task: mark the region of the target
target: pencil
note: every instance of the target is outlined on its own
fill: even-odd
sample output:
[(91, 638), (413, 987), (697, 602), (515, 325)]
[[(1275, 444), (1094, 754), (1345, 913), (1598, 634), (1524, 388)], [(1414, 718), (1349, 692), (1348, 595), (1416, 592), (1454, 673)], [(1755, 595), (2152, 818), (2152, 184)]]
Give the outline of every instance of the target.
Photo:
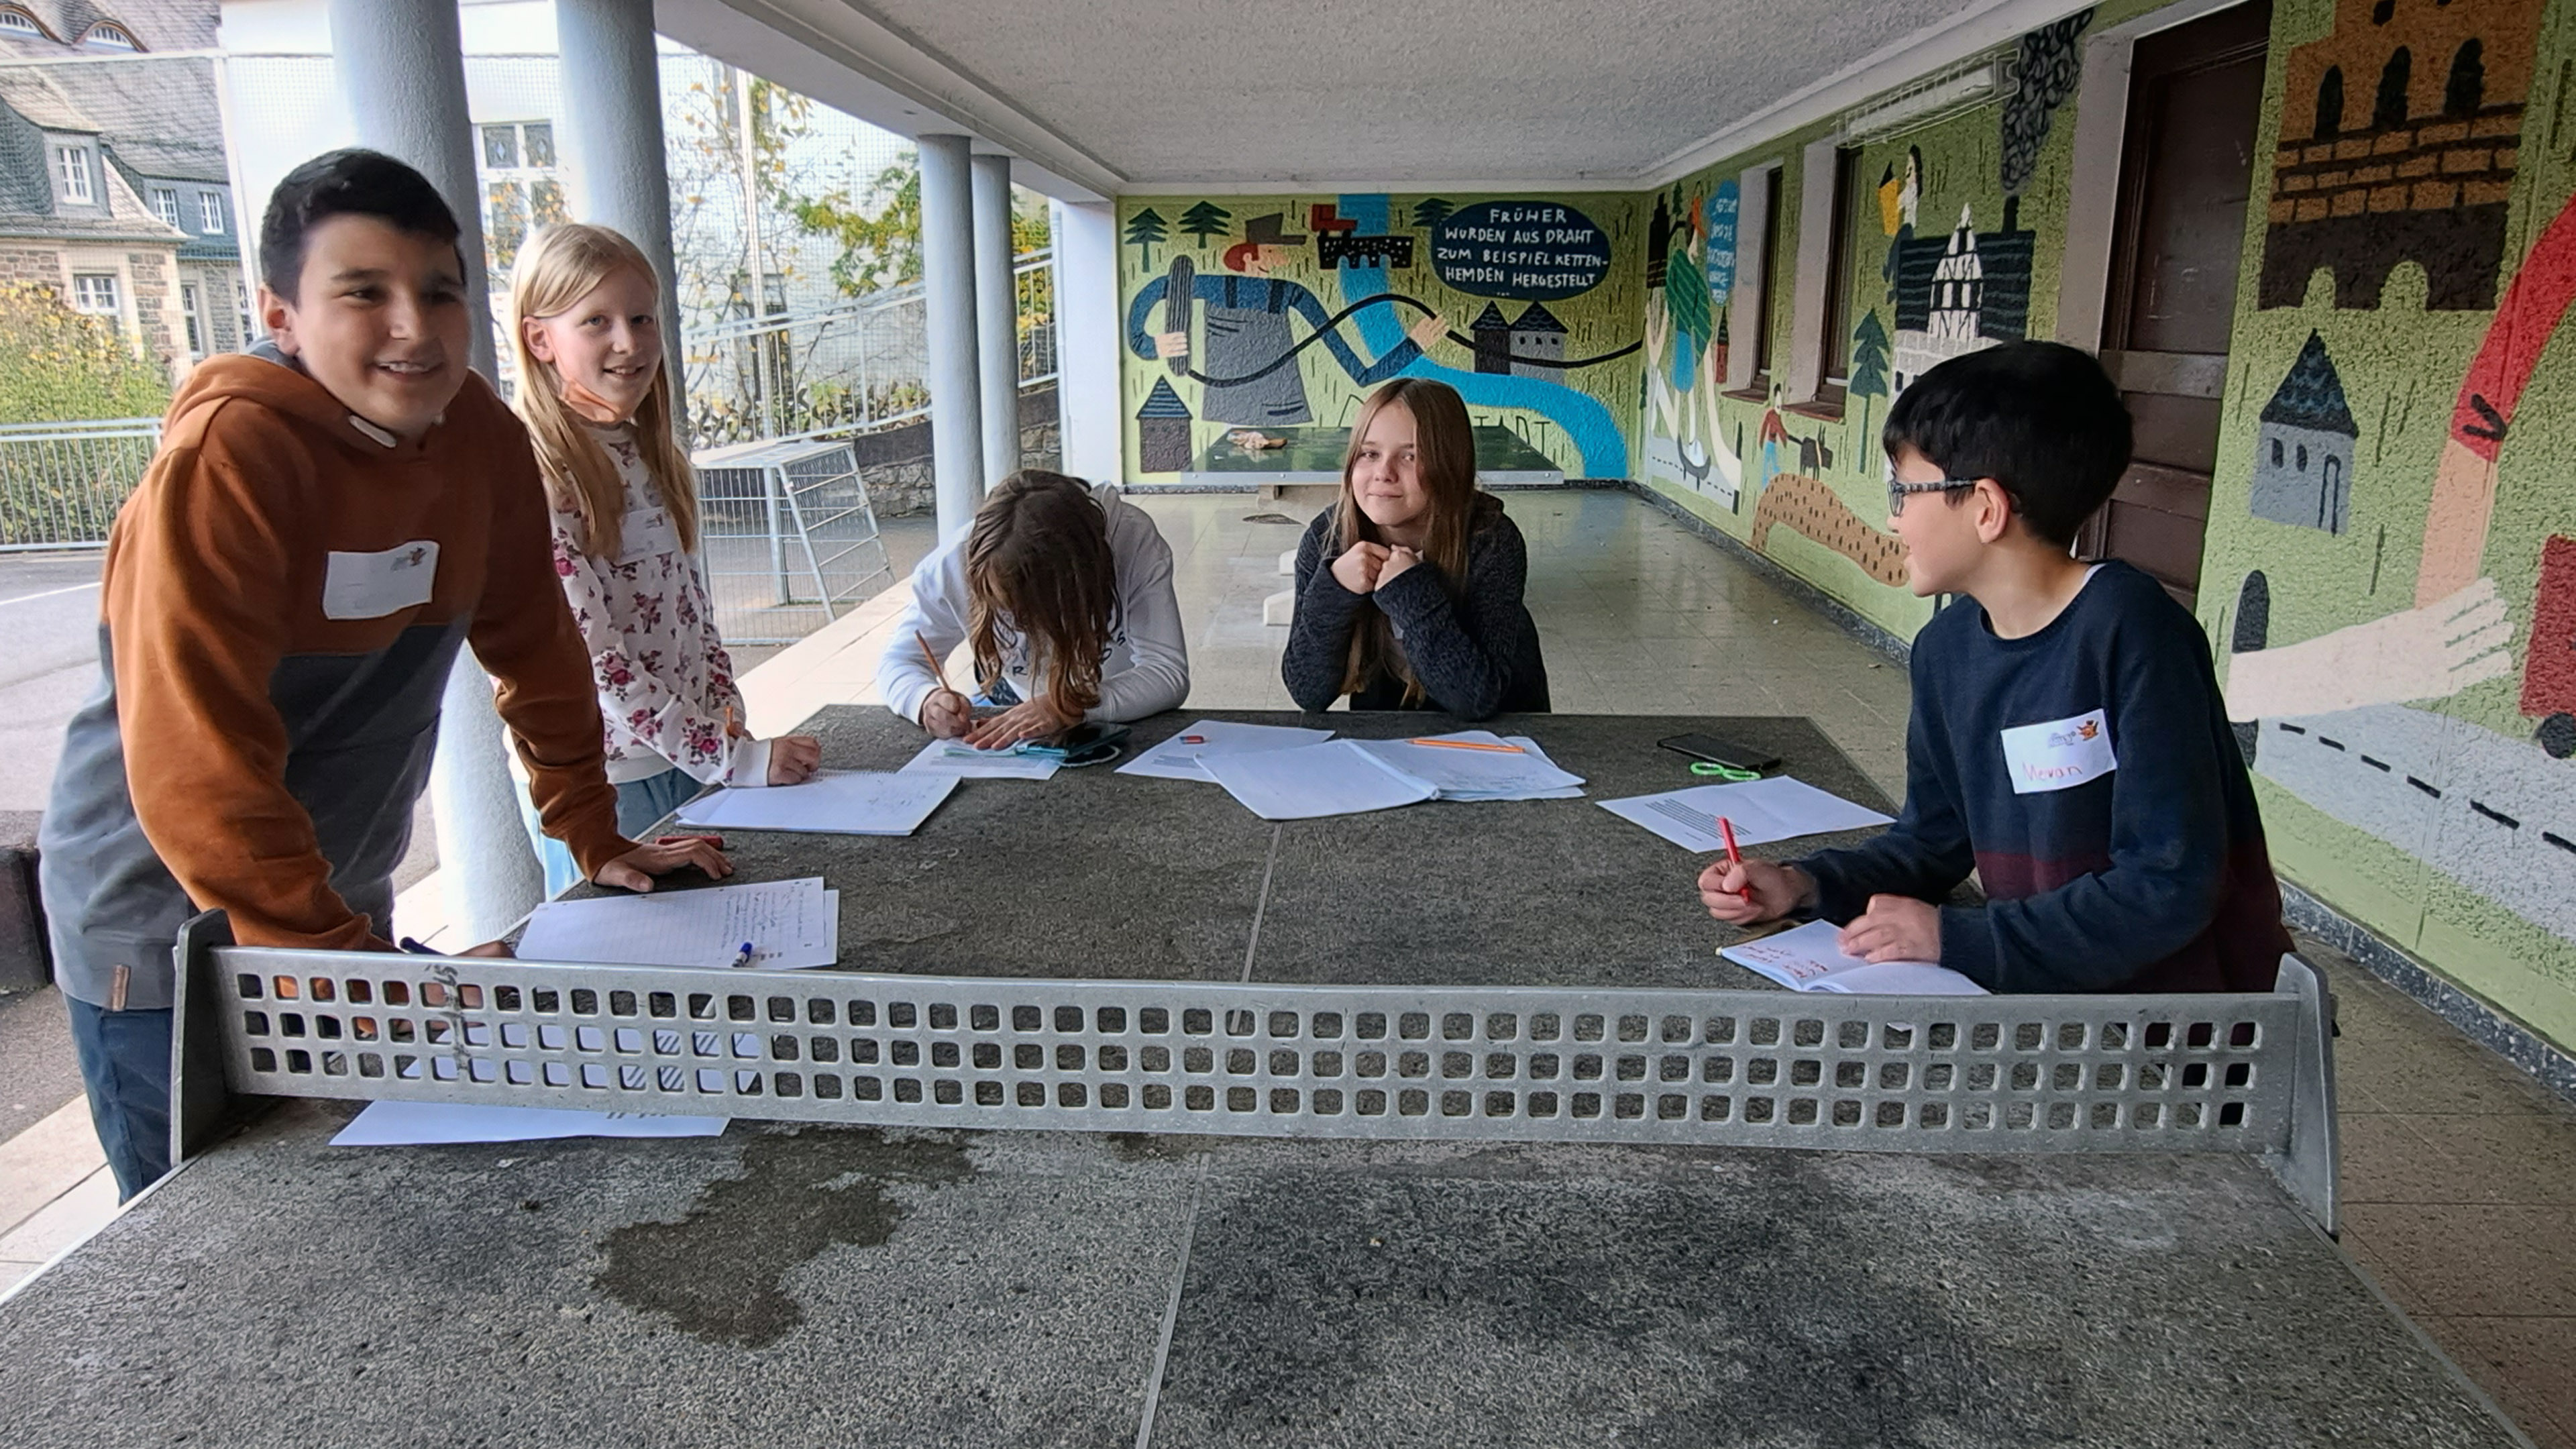
[[(1743, 859), (1740, 854), (1730, 818), (1720, 816), (1719, 820), (1729, 861), (1740, 869), (1743, 867)], [(1748, 884), (1739, 888), (1739, 896), (1749, 903), (1754, 899)]]
[(1424, 746), (1494, 752), (1527, 753), (1521, 746), (1498, 743), (1416, 737), (1405, 743)]

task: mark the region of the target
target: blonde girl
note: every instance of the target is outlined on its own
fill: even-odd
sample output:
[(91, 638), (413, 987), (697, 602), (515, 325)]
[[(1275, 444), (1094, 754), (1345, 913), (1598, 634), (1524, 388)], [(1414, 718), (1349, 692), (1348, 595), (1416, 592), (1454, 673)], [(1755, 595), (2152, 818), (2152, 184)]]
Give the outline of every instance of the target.
[(1493, 495), (1477, 490), (1472, 434), (1459, 394), (1436, 380), (1401, 378), (1381, 386), (1362, 406), (1347, 449), (1339, 501), (1309, 525), (1297, 553), (1295, 610), (1282, 662), (1283, 680), (1301, 709), (1321, 711), (1346, 694), (1355, 710), (1436, 709), (1465, 720), (1550, 709), (1548, 686), (1537, 631), (1523, 600), (1527, 564), (1524, 540)]
[[(609, 228), (565, 223), (542, 230), (523, 250), (513, 277), (509, 322), (520, 376), (516, 405), (531, 435), (551, 505), (555, 569), (592, 658), (604, 726), (609, 778), (618, 788), (620, 829), (634, 837), (709, 783), (740, 787), (797, 783), (818, 767), (820, 743), (806, 735), (751, 739), (739, 727), (742, 702), (698, 564), (699, 514), (693, 469), (674, 432), (673, 391), (664, 363), (659, 277), (634, 243)], [(547, 870), (550, 895), (574, 878), (568, 854), (537, 832), (529, 825)]]

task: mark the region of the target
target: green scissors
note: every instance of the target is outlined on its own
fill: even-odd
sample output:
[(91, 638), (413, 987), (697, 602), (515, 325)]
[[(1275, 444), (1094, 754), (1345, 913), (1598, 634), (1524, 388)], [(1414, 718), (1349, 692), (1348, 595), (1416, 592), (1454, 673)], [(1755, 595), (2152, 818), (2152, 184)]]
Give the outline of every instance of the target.
[(1693, 776), (1713, 777), (1732, 782), (1751, 782), (1762, 778), (1759, 771), (1742, 769), (1707, 761), (1693, 761), (1688, 768)]

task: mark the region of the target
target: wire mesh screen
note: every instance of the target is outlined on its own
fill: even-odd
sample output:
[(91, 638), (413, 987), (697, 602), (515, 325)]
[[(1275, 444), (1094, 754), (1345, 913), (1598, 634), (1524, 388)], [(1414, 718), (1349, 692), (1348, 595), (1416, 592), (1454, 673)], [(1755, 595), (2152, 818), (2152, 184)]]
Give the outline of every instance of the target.
[(2316, 1030), (2312, 1003), (2294, 995), (2014, 998), (1930, 998), (1470, 987), (1432, 989), (709, 972), (233, 949), (216, 951), (212, 972), (232, 1089), (260, 1094), (492, 1103), (907, 1125), (1348, 1137), (1643, 1141), (1919, 1151), (2109, 1150), (2278, 1151), (2289, 1145), (2302, 1029)]
[(890, 583), (891, 570), (865, 483), (850, 444), (830, 442), (750, 443), (699, 453), (702, 548), (721, 633), (730, 643), (793, 643)]

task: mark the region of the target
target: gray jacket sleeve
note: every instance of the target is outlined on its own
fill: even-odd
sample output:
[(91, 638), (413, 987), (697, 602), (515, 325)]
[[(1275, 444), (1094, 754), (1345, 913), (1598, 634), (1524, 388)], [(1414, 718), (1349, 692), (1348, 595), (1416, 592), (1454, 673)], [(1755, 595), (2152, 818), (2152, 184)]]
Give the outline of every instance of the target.
[(1329, 537), (1333, 513), (1329, 509), (1310, 525), (1300, 542), (1295, 572), (1295, 607), (1282, 660), (1282, 679), (1295, 703), (1308, 712), (1324, 711), (1343, 693), (1353, 620), (1364, 600), (1344, 588), (1331, 574)]
[(1419, 565), (1380, 587), (1374, 600), (1395, 624), (1406, 661), (1431, 700), (1456, 717), (1469, 720), (1487, 718), (1499, 712), (1510, 685), (1515, 661), (1534, 648), (1523, 600), (1527, 568), (1526, 547), (1517, 527), (1500, 517), (1471, 541), (1466, 597), (1454, 603), (1433, 568)]

